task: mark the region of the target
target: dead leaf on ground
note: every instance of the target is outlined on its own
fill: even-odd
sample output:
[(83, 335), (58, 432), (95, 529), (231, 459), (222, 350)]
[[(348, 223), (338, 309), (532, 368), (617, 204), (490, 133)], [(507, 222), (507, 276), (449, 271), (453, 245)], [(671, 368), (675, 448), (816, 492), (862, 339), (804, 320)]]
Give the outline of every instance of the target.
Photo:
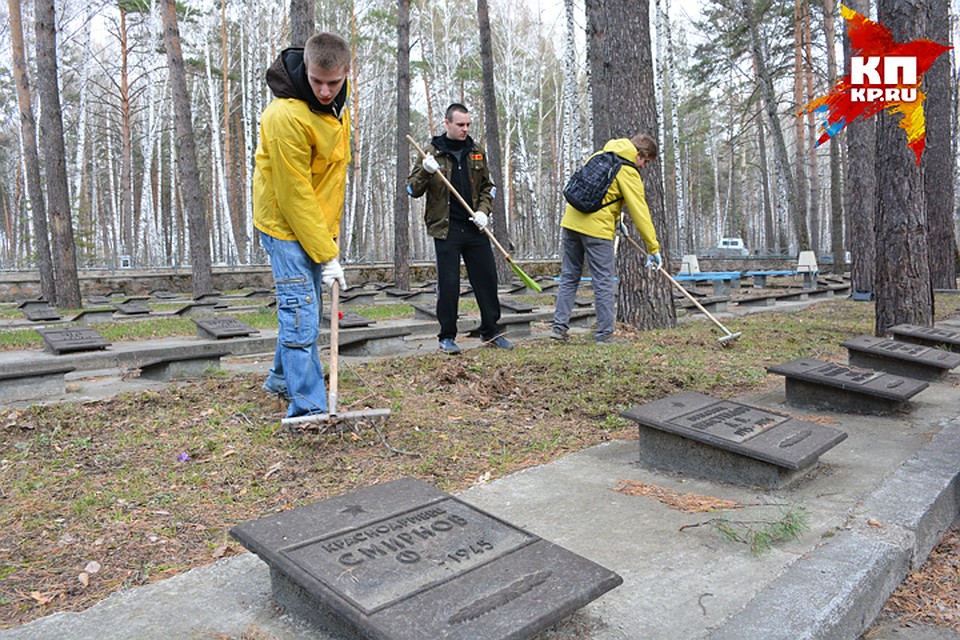
[(628, 495), (651, 497), (671, 508), (690, 513), (704, 512), (727, 509), (737, 509), (745, 506), (738, 502), (689, 493), (681, 493), (671, 489), (652, 484), (629, 480), (620, 480), (613, 490)]

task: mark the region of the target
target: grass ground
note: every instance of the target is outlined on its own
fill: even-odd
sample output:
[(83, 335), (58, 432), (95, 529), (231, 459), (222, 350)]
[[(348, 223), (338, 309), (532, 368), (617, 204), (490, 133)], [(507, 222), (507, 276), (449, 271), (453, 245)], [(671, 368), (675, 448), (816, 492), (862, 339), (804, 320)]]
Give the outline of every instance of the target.
[[(780, 382), (765, 373), (768, 365), (804, 356), (843, 362), (842, 339), (873, 330), (872, 305), (839, 299), (813, 305), (801, 311), (755, 314), (735, 319), (743, 337), (727, 349), (717, 346), (717, 332), (704, 322), (642, 333), (620, 328), (625, 344), (598, 347), (585, 337), (561, 344), (546, 340), (520, 342), (513, 352), (477, 348), (455, 359), (438, 354), (378, 360), (341, 369), (341, 409), (390, 408), (393, 414), (382, 427), (326, 434), (288, 433), (278, 424), (284, 408), (261, 390), (260, 376), (237, 375), (166, 386), (162, 391), (125, 393), (108, 400), (0, 411), (0, 629), (55, 612), (82, 610), (119, 589), (169, 577), (242, 551), (227, 533), (233, 524), (309, 503), (362, 486), (412, 475), (452, 492), (613, 439), (635, 439), (637, 431), (617, 416), (623, 409), (687, 389), (725, 398)], [(960, 313), (960, 297), (946, 297), (938, 303), (938, 319)]]

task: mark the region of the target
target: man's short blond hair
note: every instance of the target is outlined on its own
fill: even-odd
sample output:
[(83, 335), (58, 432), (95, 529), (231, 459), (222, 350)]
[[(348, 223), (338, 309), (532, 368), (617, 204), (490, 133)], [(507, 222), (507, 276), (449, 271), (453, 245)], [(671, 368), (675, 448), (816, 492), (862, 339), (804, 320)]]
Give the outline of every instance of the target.
[(321, 69), (338, 71), (349, 69), (352, 55), (349, 43), (339, 35), (327, 32), (312, 35), (305, 43), (304, 52), (305, 59), (313, 66)]
[(658, 154), (658, 146), (656, 140), (646, 134), (638, 134), (631, 138), (631, 141), (637, 150), (639, 158), (647, 158), (652, 160), (656, 158)]

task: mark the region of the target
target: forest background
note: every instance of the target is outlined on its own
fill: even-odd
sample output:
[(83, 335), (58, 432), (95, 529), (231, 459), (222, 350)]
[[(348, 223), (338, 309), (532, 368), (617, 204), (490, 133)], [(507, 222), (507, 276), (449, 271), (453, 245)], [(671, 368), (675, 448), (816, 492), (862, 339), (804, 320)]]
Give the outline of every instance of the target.
[[(675, 259), (729, 236), (742, 237), (754, 255), (795, 256), (799, 249), (844, 256), (854, 233), (840, 196), (859, 157), (850, 157), (841, 137), (815, 148), (818, 122), (813, 115), (798, 117), (801, 107), (830, 89), (842, 64), (845, 25), (833, 0), (714, 0), (671, 7), (669, 0), (636, 5), (649, 14), (658, 123), (622, 120), (617, 137), (646, 130), (659, 132), (668, 254)], [(159, 0), (7, 2), (21, 12), (26, 71), (34, 74), (43, 50), (35, 7), (52, 6), (70, 218), (79, 268), (184, 266), (190, 264), (188, 203), (178, 172), (174, 98)], [(500, 230), (516, 258), (556, 258), (563, 182), (603, 140), (592, 140), (591, 79), (585, 49), (584, 3), (509, 3), (495, 0), (488, 5), (503, 173), (497, 190), (505, 211)], [(267, 261), (253, 233), (250, 194), (259, 115), (271, 98), (263, 72), (290, 40), (290, 6), (275, 0), (191, 0), (176, 4), (197, 157), (212, 264), (262, 264)], [(345, 263), (393, 262), (397, 182), (397, 5), (379, 0), (320, 0), (313, 7), (317, 28), (348, 36), (357, 54), (352, 70), (353, 152), (341, 246)], [(474, 114), (474, 136), (487, 143), (478, 17), (473, 6), (444, 0), (410, 2), (410, 132), (421, 141), (442, 130), (443, 109), (453, 100), (469, 104)], [(13, 29), (9, 12), (0, 25), (0, 269), (34, 269), (37, 253), (25, 161), (25, 143), (14, 79)], [(954, 52), (944, 57), (944, 86), (951, 95), (947, 208), (956, 236), (956, 127), (959, 84)], [(431, 260), (433, 251), (414, 200), (409, 231), (409, 260)], [(947, 23), (938, 25), (939, 41), (958, 42), (957, 3), (953, 0)], [(769, 118), (758, 79), (764, 71), (771, 78), (776, 112)], [(785, 174), (795, 182), (796, 206), (787, 206)], [(40, 128), (39, 155), (53, 153)], [(36, 114), (42, 111), (35, 91), (30, 97)]]

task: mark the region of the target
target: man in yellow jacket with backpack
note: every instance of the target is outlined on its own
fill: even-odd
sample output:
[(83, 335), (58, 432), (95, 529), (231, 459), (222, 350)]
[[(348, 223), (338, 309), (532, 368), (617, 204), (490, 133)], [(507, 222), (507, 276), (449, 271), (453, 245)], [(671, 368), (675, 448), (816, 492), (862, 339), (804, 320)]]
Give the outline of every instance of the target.
[[(593, 155), (588, 164), (601, 154), (613, 154), (601, 159), (612, 163), (612, 178), (597, 209), (591, 212), (580, 209), (569, 203), (561, 220), (562, 264), (551, 338), (565, 341), (568, 336), (569, 323), (585, 260), (588, 265), (592, 279), (596, 317), (595, 341), (600, 345), (612, 340), (615, 324), (615, 267), (614, 240), (622, 209), (627, 208), (645, 243), (648, 253), (647, 267), (657, 269), (662, 263), (657, 236), (645, 198), (644, 186), (639, 171), (658, 156), (657, 142), (648, 135), (639, 134), (631, 138), (614, 139), (607, 142), (601, 151)], [(590, 209), (595, 208), (581, 203), (580, 207)]]

